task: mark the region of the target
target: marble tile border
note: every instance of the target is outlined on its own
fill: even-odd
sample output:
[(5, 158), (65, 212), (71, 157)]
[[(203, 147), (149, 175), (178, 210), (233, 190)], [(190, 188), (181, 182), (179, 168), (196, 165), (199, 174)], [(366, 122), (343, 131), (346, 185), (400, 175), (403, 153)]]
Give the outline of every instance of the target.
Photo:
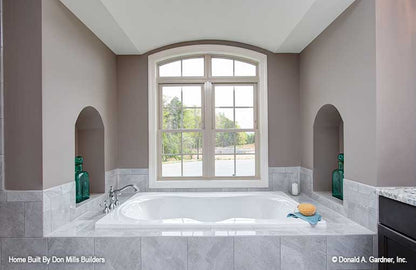
[(42, 211), (43, 215), (43, 234), (47, 235), (72, 221), (77, 218), (89, 212), (98, 212), (102, 210), (102, 205), (107, 195), (110, 186), (118, 187), (112, 183), (117, 183), (117, 174), (115, 170), (105, 172), (105, 193), (101, 194), (91, 194), (90, 199), (76, 205), (75, 198), (75, 182), (73, 181), (44, 190), (43, 191), (43, 207)]
[(167, 188), (149, 189), (148, 169), (116, 169), (114, 173), (117, 175), (117, 181), (113, 182), (117, 188), (128, 184), (135, 184), (139, 187), (141, 191), (160, 192), (213, 192), (217, 191), (221, 192), (246, 191), (280, 191), (289, 192), (290, 187), (293, 182), (300, 183), (299, 178), (301, 167), (296, 166), (292, 167), (269, 167), (269, 188)]
[(321, 192), (313, 192), (313, 171), (309, 169), (301, 167), (300, 170), (300, 181), (301, 191), (315, 200), (325, 205), (331, 209), (347, 217), (361, 225), (377, 233), (378, 213), (378, 202), (377, 187), (371, 186), (355, 181), (347, 179), (344, 179), (343, 192), (344, 190), (344, 200), (342, 201), (332, 197), (329, 193)]

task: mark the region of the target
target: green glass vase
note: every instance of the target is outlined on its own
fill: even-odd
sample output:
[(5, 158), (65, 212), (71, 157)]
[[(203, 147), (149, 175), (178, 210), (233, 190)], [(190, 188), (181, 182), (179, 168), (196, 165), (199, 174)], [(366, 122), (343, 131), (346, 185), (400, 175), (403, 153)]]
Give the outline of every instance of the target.
[(89, 177), (88, 172), (84, 171), (83, 168), (83, 157), (81, 156), (76, 156), (75, 159), (75, 177), (76, 199), (76, 203), (79, 203), (89, 198), (90, 194), (89, 187)]
[(343, 200), (343, 188), (344, 168), (344, 155), (345, 154), (341, 153), (338, 156), (338, 168), (333, 171), (332, 176), (332, 196), (337, 198), (341, 200)]

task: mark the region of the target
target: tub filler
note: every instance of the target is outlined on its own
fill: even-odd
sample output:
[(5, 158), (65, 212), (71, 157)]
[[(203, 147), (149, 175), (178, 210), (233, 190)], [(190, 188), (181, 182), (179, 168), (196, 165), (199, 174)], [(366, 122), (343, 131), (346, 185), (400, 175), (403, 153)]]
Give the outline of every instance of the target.
[[(170, 192), (146, 192), (136, 194), (114, 210), (96, 222), (95, 229), (216, 229), (228, 229), (233, 230), (244, 229), (279, 228), (285, 226), (311, 227), (310, 224), (300, 219), (288, 218), (287, 214), (295, 211), (298, 203), (287, 195), (282, 192), (188, 192), (181, 193)], [(319, 227), (326, 226), (326, 222), (322, 220), (315, 226)]]

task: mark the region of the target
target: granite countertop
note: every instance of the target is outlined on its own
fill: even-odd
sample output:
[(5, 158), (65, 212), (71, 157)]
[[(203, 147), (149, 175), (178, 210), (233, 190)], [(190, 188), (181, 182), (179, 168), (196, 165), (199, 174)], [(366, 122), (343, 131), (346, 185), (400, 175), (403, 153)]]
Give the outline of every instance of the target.
[(382, 188), (378, 188), (377, 190), (377, 194), (388, 198), (408, 204), (414, 206), (416, 206), (416, 187), (384, 187)]

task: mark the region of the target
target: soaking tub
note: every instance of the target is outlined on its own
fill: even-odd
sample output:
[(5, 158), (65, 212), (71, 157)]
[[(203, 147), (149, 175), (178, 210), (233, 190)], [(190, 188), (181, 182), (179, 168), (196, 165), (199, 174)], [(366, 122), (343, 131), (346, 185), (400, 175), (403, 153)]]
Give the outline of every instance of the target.
[[(248, 229), (269, 228), (287, 226), (311, 227), (310, 224), (300, 219), (286, 217), (288, 213), (294, 212), (298, 203), (282, 192), (188, 192), (184, 193), (168, 192), (158, 192), (156, 193), (138, 193), (111, 212), (96, 222), (95, 227), (99, 229), (119, 228), (144, 229), (154, 228), (167, 229), (208, 229), (212, 228), (235, 229)], [(322, 219), (316, 226), (326, 226), (326, 222)]]

